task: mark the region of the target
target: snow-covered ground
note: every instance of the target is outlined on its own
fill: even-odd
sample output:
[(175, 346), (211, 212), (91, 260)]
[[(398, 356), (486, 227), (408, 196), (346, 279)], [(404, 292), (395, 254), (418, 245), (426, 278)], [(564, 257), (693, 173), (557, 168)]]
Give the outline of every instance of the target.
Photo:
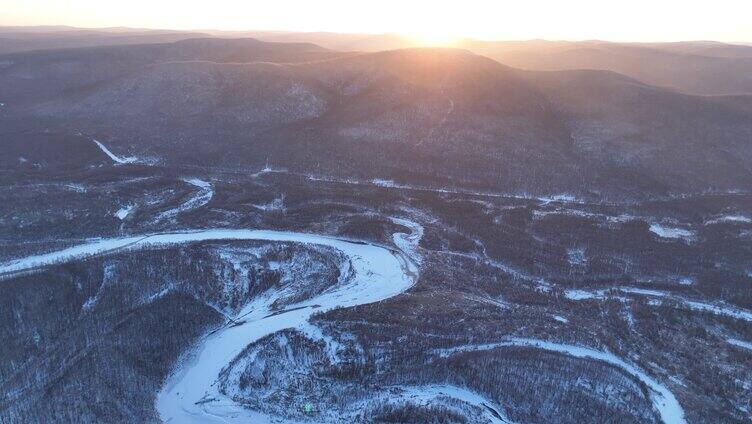
[[(613, 215), (591, 212), (583, 210), (564, 207), (558, 207), (551, 210), (539, 210), (537, 209), (533, 211), (533, 217), (539, 219), (551, 215), (560, 215), (577, 217), (595, 220), (605, 223), (611, 224), (628, 222), (633, 220), (644, 219), (643, 217), (627, 214)], [(576, 200), (571, 202), (567, 202), (568, 204), (575, 203), (583, 204), (585, 202)], [(544, 202), (543, 205), (550, 203), (550, 202)]]
[(264, 230), (222, 229), (200, 230), (107, 239), (102, 239), (54, 252), (27, 257), (0, 265), (0, 274), (28, 271), (40, 267), (83, 259), (94, 255), (212, 240), (257, 240), (295, 242), (332, 247), (342, 252), (349, 258), (354, 274), (352, 278), (341, 281), (338, 285), (312, 298), (290, 306), (286, 312), (272, 314), (271, 306), (278, 293), (271, 293), (257, 299), (245, 306), (234, 319), (242, 324), (227, 327), (206, 336), (169, 379), (157, 397), (156, 406), (163, 420), (178, 423), (217, 423), (248, 422), (259, 423), (272, 422), (270, 418), (246, 409), (220, 394), (215, 384), (221, 370), (227, 365), (249, 344), (265, 336), (287, 328), (299, 328), (308, 335), (315, 334), (307, 320), (313, 313), (340, 307), (347, 307), (380, 301), (404, 292), (418, 280), (419, 264), (412, 259), (417, 257), (417, 244), (423, 228), (417, 224), (402, 221), (414, 232), (410, 235), (396, 234), (392, 237), (400, 250), (394, 250), (371, 244), (312, 234)]
[[(404, 249), (415, 250), (414, 246), (399, 246), (401, 250), (397, 252), (378, 246), (307, 234), (278, 233), (273, 235), (266, 233), (264, 240), (280, 240), (279, 234), (283, 234), (287, 240), (328, 246), (338, 249), (350, 258), (351, 265), (355, 272), (354, 277), (319, 295), (289, 307), (286, 312), (272, 314), (270, 306), (277, 296), (273, 293), (255, 300), (243, 308), (235, 319), (243, 324), (225, 328), (207, 337), (168, 380), (158, 395), (156, 405), (162, 419), (166, 421), (185, 423), (204, 423), (208, 422), (229, 423), (262, 423), (271, 422), (271, 418), (246, 409), (221, 394), (215, 384), (221, 370), (231, 362), (249, 344), (263, 337), (284, 329), (297, 328), (309, 336), (320, 334), (307, 320), (313, 313), (340, 307), (346, 307), (376, 302), (396, 295), (408, 289), (417, 280), (418, 264), (411, 259), (415, 253)], [(403, 240), (403, 235), (395, 234), (395, 240)], [(336, 355), (336, 346), (332, 346), (331, 355)], [(404, 238), (414, 239), (414, 234)]]
[(551, 203), (555, 202), (570, 203), (580, 203), (581, 201), (576, 196), (569, 194), (565, 193), (563, 194), (559, 194), (550, 196), (540, 197), (537, 199), (545, 205)]
[(285, 196), (281, 195), (280, 197), (276, 198), (270, 202), (266, 204), (253, 204), (252, 206), (260, 210), (267, 211), (280, 211), (285, 209), (284, 200)]
[(387, 389), (383, 393), (368, 401), (379, 400), (393, 404), (398, 403), (408, 403), (416, 405), (426, 405), (439, 403), (445, 398), (458, 400), (475, 407), (479, 409), (489, 422), (501, 424), (512, 424), (513, 422), (503, 413), (503, 409), (498, 406), (492, 401), (474, 392), (464, 388), (453, 385), (440, 384), (440, 385), (402, 386), (391, 387)]
[(752, 342), (749, 342), (741, 340), (730, 338), (726, 340), (728, 343), (733, 345), (739, 347), (752, 351)]
[(564, 291), (564, 295), (567, 299), (574, 300), (584, 300), (601, 298), (604, 294), (600, 291), (590, 291), (575, 289), (572, 289)]
[[(745, 310), (732, 306), (720, 303), (716, 304), (687, 299), (670, 293), (657, 290), (646, 289), (630, 287), (619, 287), (611, 289), (603, 289), (591, 291), (574, 289), (564, 291), (564, 296), (568, 299), (577, 301), (581, 300), (600, 299), (615, 299), (627, 301), (626, 297), (616, 295), (613, 293), (621, 293), (664, 299), (671, 301), (671, 305), (685, 309), (709, 313), (720, 316), (724, 316), (745, 321), (752, 322), (752, 311)], [(655, 305), (662, 305), (661, 300), (657, 300), (648, 304)]]
[(706, 225), (711, 225), (723, 223), (752, 223), (752, 218), (742, 215), (726, 215), (711, 219), (705, 222)]
[(424, 229), (421, 225), (409, 220), (400, 218), (392, 217), (391, 220), (395, 223), (410, 229), (411, 233), (397, 233), (393, 235), (393, 240), (395, 244), (401, 251), (410, 256), (410, 258), (415, 264), (420, 264), (421, 258), (417, 248), (418, 245), (423, 236)]
[(189, 178), (182, 180), (185, 182), (192, 185), (205, 190), (210, 190), (213, 188), (212, 187), (211, 183), (197, 178)]
[(159, 221), (164, 219), (171, 218), (183, 212), (204, 206), (210, 202), (213, 197), (214, 193), (213, 187), (211, 183), (197, 178), (192, 178), (188, 179), (183, 179), (183, 181), (198, 188), (197, 193), (175, 208), (167, 210), (156, 216), (155, 220)]
[(123, 220), (132, 212), (135, 207), (135, 205), (130, 204), (119, 209), (115, 214), (115, 215), (118, 219)]
[(86, 187), (84, 185), (72, 183), (70, 183), (64, 185), (65, 189), (78, 193), (86, 193), (87, 191)]
[(446, 187), (431, 187), (400, 183), (393, 180), (382, 178), (377, 178), (366, 180), (361, 180), (354, 178), (340, 178), (328, 175), (312, 174), (303, 174), (292, 172), (288, 172), (292, 175), (299, 175), (304, 177), (310, 181), (316, 181), (331, 182), (350, 185), (373, 186), (403, 190), (429, 192), (443, 194), (455, 194), (484, 197), (493, 198), (505, 198), (527, 200), (535, 200), (541, 202), (541, 204), (557, 203), (585, 203), (585, 201), (569, 194), (559, 194), (543, 197), (533, 195), (525, 193), (506, 193), (477, 191), (458, 188)]
[(117, 164), (127, 164), (136, 162), (138, 158), (132, 157), (121, 157), (116, 155), (112, 152), (103, 144), (95, 139), (91, 140), (112, 160)]
[(673, 239), (691, 240), (694, 236), (694, 232), (680, 228), (674, 227), (670, 227), (655, 223), (654, 223), (649, 226), (650, 231), (662, 238)]
[(552, 318), (557, 321), (561, 323), (568, 323), (569, 321), (568, 319), (562, 316), (558, 315), (553, 315)]
[(683, 409), (671, 391), (639, 368), (623, 360), (611, 353), (600, 351), (585, 347), (551, 342), (540, 340), (520, 338), (512, 338), (501, 342), (478, 345), (466, 345), (453, 348), (436, 350), (432, 352), (442, 357), (448, 357), (456, 353), (474, 351), (489, 350), (504, 347), (528, 347), (550, 351), (580, 358), (600, 360), (617, 367), (636, 378), (648, 387), (651, 402), (665, 424), (685, 423)]
[(685, 301), (686, 306), (693, 310), (711, 313), (715, 315), (724, 316), (745, 321), (752, 322), (752, 312), (726, 305), (719, 304), (719, 305), (696, 301)]

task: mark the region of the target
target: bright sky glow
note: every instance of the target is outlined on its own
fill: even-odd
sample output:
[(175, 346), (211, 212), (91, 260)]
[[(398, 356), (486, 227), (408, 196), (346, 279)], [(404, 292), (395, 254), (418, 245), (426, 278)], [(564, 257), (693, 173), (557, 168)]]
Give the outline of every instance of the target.
[(529, 39), (538, 38), (568, 40), (599, 39), (621, 41), (665, 41), (690, 40), (752, 41), (752, 0), (715, 0), (711, 2), (695, 0), (466, 0), (459, 1), (423, 0), (227, 0), (198, 1), (186, 0), (137, 0), (123, 1), (101, 0), (2, 0), (0, 4), (0, 25), (69, 25), (83, 27), (127, 26), (132, 27), (182, 29), (323, 31), (367, 33), (397, 33), (411, 35), (430, 44), (446, 44), (459, 37), (487, 39)]

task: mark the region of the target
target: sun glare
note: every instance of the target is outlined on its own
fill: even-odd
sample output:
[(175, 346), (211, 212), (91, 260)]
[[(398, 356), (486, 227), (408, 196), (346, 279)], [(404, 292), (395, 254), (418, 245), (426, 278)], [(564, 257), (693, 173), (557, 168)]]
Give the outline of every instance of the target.
[(440, 29), (433, 29), (429, 30), (422, 30), (405, 34), (405, 36), (418, 46), (431, 47), (453, 47), (458, 45), (460, 37), (451, 33), (445, 32)]

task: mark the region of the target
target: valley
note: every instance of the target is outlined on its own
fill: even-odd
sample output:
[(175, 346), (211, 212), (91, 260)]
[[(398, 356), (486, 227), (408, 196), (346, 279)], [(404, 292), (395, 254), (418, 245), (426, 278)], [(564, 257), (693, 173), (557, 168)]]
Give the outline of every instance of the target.
[[(40, 35), (0, 47), (0, 340), (0, 423), (80, 422), (267, 423), (748, 423), (752, 412), (752, 113), (745, 95), (718, 95), (747, 86), (739, 79), (703, 83), (703, 69), (684, 70), (670, 87), (660, 63), (731, 63), (744, 70), (746, 48), (729, 46), (585, 43), (587, 52), (570, 51), (570, 43), (467, 43), (466, 48), (375, 48), (396, 39), (346, 37), (259, 33), (262, 39), (224, 38), (205, 33), (134, 31), (106, 37), (85, 30), (56, 39)], [(548, 67), (549, 57), (587, 57), (592, 69), (570, 69), (568, 58)], [(656, 59), (638, 75), (632, 65), (643, 54)], [(625, 75), (602, 68), (614, 54), (619, 59)], [(493, 59), (514, 58), (515, 68)]]

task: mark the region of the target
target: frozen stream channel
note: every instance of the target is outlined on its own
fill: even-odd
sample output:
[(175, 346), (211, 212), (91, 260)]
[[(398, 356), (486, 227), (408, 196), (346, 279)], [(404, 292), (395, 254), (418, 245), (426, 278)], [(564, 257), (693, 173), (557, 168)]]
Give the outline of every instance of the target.
[(265, 336), (281, 330), (308, 325), (308, 319), (315, 312), (376, 302), (402, 293), (416, 282), (419, 270), (417, 248), (423, 227), (410, 221), (394, 220), (410, 228), (411, 234), (397, 233), (393, 237), (397, 249), (314, 234), (264, 230), (220, 229), (200, 230), (107, 239), (102, 239), (54, 252), (31, 256), (0, 265), (0, 276), (11, 276), (36, 270), (50, 265), (59, 264), (95, 256), (203, 241), (233, 240), (258, 240), (305, 243), (332, 247), (341, 251), (349, 258), (354, 272), (353, 277), (314, 297), (289, 307), (286, 312), (272, 314), (270, 306), (275, 299), (274, 294), (259, 298), (244, 307), (238, 315), (240, 325), (228, 326), (205, 337), (169, 378), (157, 397), (156, 407), (163, 421), (177, 423), (205, 423), (210, 422), (233, 423), (259, 423), (270, 422), (270, 418), (259, 415), (236, 404), (230, 399), (220, 394), (215, 384), (220, 371), (227, 365), (248, 345)]
[[(220, 373), (246, 346), (277, 331), (293, 328), (310, 329), (309, 318), (316, 312), (377, 302), (397, 295), (409, 289), (417, 280), (421, 259), (417, 247), (423, 233), (421, 225), (406, 220), (393, 218), (394, 222), (410, 228), (410, 234), (396, 233), (392, 238), (397, 249), (323, 235), (268, 230), (214, 229), (187, 231), (96, 240), (85, 244), (0, 264), (0, 278), (31, 272), (44, 267), (102, 255), (204, 241), (229, 241), (252, 240), (304, 243), (332, 247), (342, 252), (349, 258), (354, 273), (353, 277), (314, 297), (290, 306), (282, 312), (272, 310), (271, 306), (276, 298), (274, 293), (259, 297), (244, 307), (234, 318), (238, 324), (224, 327), (204, 337), (183, 359), (157, 395), (156, 408), (163, 421), (173, 423), (257, 423), (286, 422), (244, 408), (219, 392), (217, 381)], [(684, 423), (683, 412), (673, 393), (631, 365), (609, 354), (581, 347), (560, 345), (543, 341), (520, 340), (501, 342), (497, 345), (532, 346), (578, 357), (600, 360), (618, 366), (639, 379), (649, 387), (654, 406), (665, 423)], [(410, 387), (407, 394), (425, 400), (440, 395), (452, 397), (472, 405), (488, 405), (490, 401), (462, 388)], [(510, 422), (499, 410), (493, 409), (491, 422)]]
[[(260, 423), (271, 422), (271, 419), (242, 407), (220, 393), (216, 383), (220, 372), (227, 365), (247, 346), (263, 337), (284, 329), (305, 326), (313, 313), (340, 307), (347, 307), (375, 302), (392, 297), (407, 290), (417, 280), (418, 266), (411, 258), (414, 253), (327, 237), (292, 233), (265, 234), (255, 239), (301, 242), (327, 246), (340, 250), (348, 256), (355, 274), (351, 280), (338, 285), (333, 289), (287, 308), (288, 312), (272, 314), (270, 306), (275, 299), (274, 294), (257, 299), (244, 307), (236, 317), (242, 324), (224, 328), (206, 337), (196, 349), (168, 380), (156, 398), (156, 407), (163, 421), (179, 423)], [(408, 245), (414, 249), (419, 239), (419, 226), (414, 226), (412, 234), (394, 234), (395, 242), (402, 250)]]

